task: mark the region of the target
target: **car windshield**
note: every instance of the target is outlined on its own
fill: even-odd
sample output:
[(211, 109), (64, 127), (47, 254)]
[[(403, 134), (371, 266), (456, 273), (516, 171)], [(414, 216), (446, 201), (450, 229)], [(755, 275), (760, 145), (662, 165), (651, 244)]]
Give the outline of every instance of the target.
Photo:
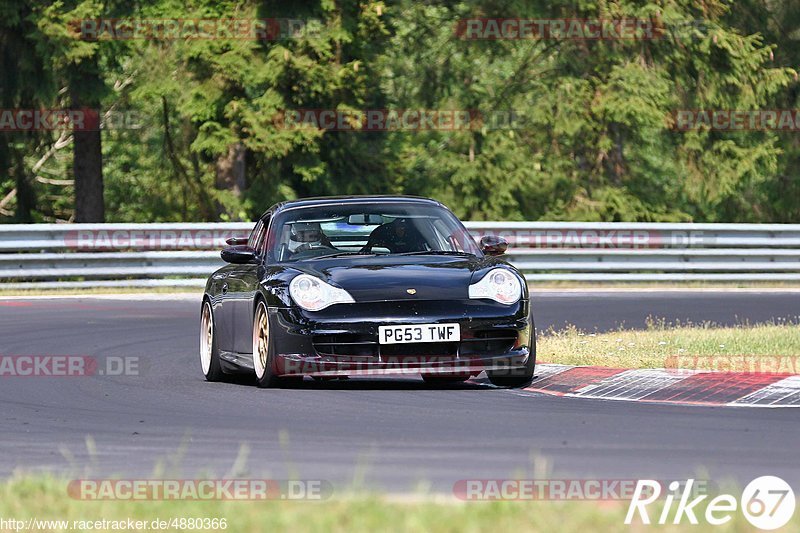
[(394, 255), (398, 254), (467, 255), (482, 255), (474, 240), (458, 219), (447, 209), (437, 206), (397, 202), (393, 203), (356, 203), (290, 208), (277, 215), (272, 229), (268, 249), (270, 260), (278, 262), (287, 262), (343, 255)]

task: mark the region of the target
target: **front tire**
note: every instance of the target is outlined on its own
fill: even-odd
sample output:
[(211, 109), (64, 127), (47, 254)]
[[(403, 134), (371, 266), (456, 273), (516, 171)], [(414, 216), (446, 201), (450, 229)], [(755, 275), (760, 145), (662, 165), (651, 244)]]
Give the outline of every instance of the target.
[(274, 349), (270, 333), (270, 322), (266, 306), (264, 301), (259, 301), (254, 315), (253, 330), (253, 360), (257, 386), (261, 388), (273, 388), (295, 384), (302, 381), (302, 376), (282, 377), (277, 375), (275, 371), (276, 367)]
[(221, 367), (219, 351), (217, 345), (215, 326), (211, 305), (209, 301), (205, 300), (202, 307), (201, 316), (200, 341), (200, 352), (201, 368), (207, 381), (213, 382), (220, 381), (223, 377), (223, 372)]

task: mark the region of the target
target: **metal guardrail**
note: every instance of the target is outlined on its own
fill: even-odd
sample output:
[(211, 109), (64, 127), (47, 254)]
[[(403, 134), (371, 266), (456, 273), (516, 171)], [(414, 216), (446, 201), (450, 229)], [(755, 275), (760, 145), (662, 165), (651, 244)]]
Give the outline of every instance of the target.
[[(741, 281), (800, 281), (800, 224), (681, 224), (550, 222), (468, 222), (467, 227), (476, 238), (488, 234), (503, 236), (510, 242), (509, 260), (523, 271), (529, 281), (667, 281), (692, 280)], [(223, 264), (218, 252), (227, 237), (248, 235), (251, 223), (172, 223), (168, 224), (72, 224), (0, 225), (0, 288), (24, 288), (106, 286), (202, 286), (210, 273)]]

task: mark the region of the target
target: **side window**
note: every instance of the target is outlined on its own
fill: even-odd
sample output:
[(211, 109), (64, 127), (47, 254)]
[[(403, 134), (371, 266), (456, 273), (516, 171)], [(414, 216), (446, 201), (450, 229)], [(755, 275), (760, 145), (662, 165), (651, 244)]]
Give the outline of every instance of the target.
[(264, 227), (263, 221), (259, 219), (259, 221), (254, 228), (251, 233), (248, 240), (248, 246), (254, 249), (258, 250), (258, 245), (263, 241)]
[(263, 229), (261, 238), (256, 249), (262, 256), (266, 253), (269, 241), (271, 240), (269, 230), (271, 215), (269, 215), (263, 219)]

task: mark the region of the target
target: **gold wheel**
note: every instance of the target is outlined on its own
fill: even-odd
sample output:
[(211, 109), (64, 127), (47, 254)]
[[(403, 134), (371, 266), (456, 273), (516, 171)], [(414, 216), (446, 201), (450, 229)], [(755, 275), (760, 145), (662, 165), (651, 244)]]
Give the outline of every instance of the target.
[(200, 352), (201, 364), (204, 375), (208, 376), (211, 367), (214, 337), (213, 318), (211, 308), (209, 302), (204, 302), (201, 318), (200, 339)]
[(262, 379), (267, 371), (269, 360), (269, 324), (266, 307), (261, 301), (256, 308), (253, 331), (253, 357), (254, 367), (257, 378)]

